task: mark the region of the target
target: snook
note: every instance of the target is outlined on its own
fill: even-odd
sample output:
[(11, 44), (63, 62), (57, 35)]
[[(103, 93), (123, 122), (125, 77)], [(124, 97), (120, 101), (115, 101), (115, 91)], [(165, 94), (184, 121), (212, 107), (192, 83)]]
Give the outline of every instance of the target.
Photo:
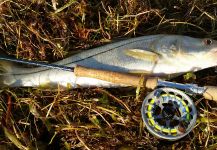
[[(217, 42), (210, 39), (199, 39), (186, 36), (176, 35), (150, 35), (126, 40), (110, 44), (82, 52), (55, 63), (58, 64), (65, 65), (73, 68), (76, 64), (87, 67), (121, 72), (138, 73), (144, 73), (154, 75), (166, 75), (177, 74), (191, 71), (195, 71), (217, 65)], [(71, 72), (37, 67), (39, 68), (25, 68), (13, 63), (5, 62), (0, 62), (1, 67), (0, 86), (15, 87), (55, 87), (58, 85), (69, 88), (98, 86), (99, 87), (116, 87), (121, 85), (119, 85), (91, 78), (77, 77)]]

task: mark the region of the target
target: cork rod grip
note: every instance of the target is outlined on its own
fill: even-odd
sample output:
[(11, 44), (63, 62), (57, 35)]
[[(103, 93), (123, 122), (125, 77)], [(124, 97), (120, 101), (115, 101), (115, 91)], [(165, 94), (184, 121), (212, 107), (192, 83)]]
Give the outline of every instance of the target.
[(147, 76), (138, 76), (130, 74), (117, 72), (111, 71), (103, 70), (88, 68), (80, 66), (76, 66), (74, 70), (75, 75), (79, 77), (86, 77), (98, 79), (109, 82), (119, 84), (123, 84), (125, 85), (137, 87), (138, 86), (145, 87), (153, 89), (157, 86), (157, 78), (147, 78)]
[(215, 86), (205, 86), (205, 93), (204, 91), (203, 95), (205, 99), (217, 101), (217, 87)]

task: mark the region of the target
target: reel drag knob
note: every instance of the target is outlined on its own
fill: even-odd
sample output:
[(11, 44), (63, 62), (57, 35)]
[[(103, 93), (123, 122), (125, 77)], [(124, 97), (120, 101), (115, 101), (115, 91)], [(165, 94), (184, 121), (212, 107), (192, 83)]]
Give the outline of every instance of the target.
[(143, 120), (148, 130), (156, 137), (168, 140), (172, 140), (172, 141), (180, 139), (185, 136), (192, 130), (196, 123), (197, 113), (196, 108), (191, 98), (182, 91), (175, 89), (171, 88), (167, 88), (163, 87), (165, 88), (160, 88), (153, 91), (145, 98), (143, 102), (141, 111)]

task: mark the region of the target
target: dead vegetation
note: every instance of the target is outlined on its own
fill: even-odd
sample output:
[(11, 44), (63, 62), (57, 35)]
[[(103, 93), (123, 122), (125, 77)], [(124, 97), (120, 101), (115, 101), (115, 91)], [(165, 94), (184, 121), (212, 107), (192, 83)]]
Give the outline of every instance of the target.
[[(197, 106), (199, 119), (195, 128), (187, 137), (177, 142), (168, 142), (157, 139), (151, 135), (143, 125), (140, 112), (141, 104), (146, 91), (145, 90), (136, 96), (135, 89), (77, 89), (69, 91), (47, 91), (30, 88), (22, 88), (12, 89), (4, 89), (0, 95), (1, 103), (2, 125), (0, 139), (0, 149), (16, 149), (16, 147), (23, 149), (84, 149), (146, 149), (216, 149), (217, 145), (216, 131), (216, 103), (204, 100), (199, 97), (195, 97), (194, 99)], [(0, 0), (0, 48), (1, 52), (19, 58), (32, 60), (53, 62), (64, 58), (77, 52), (101, 45), (119, 39), (160, 33), (188, 35), (201, 38), (206, 37), (217, 38), (216, 18), (217, 4), (215, 0), (176, 0), (172, 1), (158, 0), (119, 0), (115, 1), (109, 0), (52, 0), (48, 1), (42, 0)], [(212, 85), (217, 85), (216, 75), (213, 70), (206, 70), (199, 73), (194, 82), (203, 85), (207, 84)], [(181, 77), (176, 80), (182, 82), (188, 82)]]

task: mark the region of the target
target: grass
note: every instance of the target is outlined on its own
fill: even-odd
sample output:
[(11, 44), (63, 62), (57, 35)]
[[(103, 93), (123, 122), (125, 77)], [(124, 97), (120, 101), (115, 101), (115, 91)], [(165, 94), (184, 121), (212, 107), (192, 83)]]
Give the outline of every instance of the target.
[[(128, 88), (114, 89), (76, 89), (68, 91), (55, 91), (43, 90), (32, 88), (10, 88), (1, 91), (0, 95), (2, 108), (1, 112), (2, 116), (2, 125), (0, 137), (0, 149), (35, 149), (118, 149), (122, 150), (137, 149), (216, 149), (217, 136), (216, 133), (216, 103), (211, 101), (207, 101), (199, 97), (193, 97), (198, 110), (199, 119), (195, 128), (187, 137), (176, 142), (167, 142), (156, 138), (151, 135), (143, 125), (140, 112), (141, 105), (143, 98), (147, 91), (143, 88), (140, 93), (136, 93), (135, 89)], [(0, 50), (4, 53), (20, 58), (40, 61), (55, 62), (73, 54), (82, 51), (114, 41), (127, 38), (155, 34), (179, 34), (202, 38), (206, 37), (217, 38), (216, 17), (216, 9), (217, 3), (213, 0), (179, 0), (171, 1), (155, 0), (151, 1), (137, 0), (119, 0), (115, 1), (101, 0), (70, 0), (66, 1), (60, 0), (53, 0), (49, 1), (41, 0), (0, 0)], [(208, 69), (197, 73), (194, 82), (201, 85), (216, 85), (217, 77), (212, 69)], [(173, 80), (184, 83), (189, 82), (180, 77)]]

